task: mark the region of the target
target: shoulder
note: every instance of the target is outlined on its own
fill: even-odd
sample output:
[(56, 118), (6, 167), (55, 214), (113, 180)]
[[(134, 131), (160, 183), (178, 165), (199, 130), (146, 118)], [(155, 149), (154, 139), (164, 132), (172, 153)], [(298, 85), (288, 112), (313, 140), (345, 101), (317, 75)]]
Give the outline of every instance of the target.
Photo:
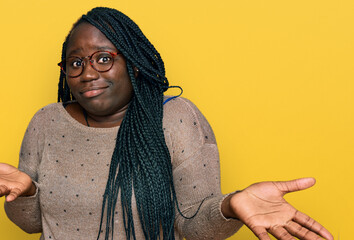
[(178, 97), (168, 102), (164, 105), (163, 126), (166, 138), (166, 142), (172, 153), (172, 162), (176, 166), (194, 154), (206, 144), (216, 144), (215, 136), (212, 129), (207, 120), (201, 112), (196, 106), (196, 105), (189, 100), (185, 98)]
[(184, 129), (185, 134), (191, 133), (189, 134), (197, 135), (204, 142), (215, 142), (215, 137), (213, 133), (212, 129), (209, 123), (206, 118), (194, 103), (188, 99), (179, 97), (168, 102), (164, 105), (164, 109), (163, 122), (167, 129), (176, 131)]
[[(60, 106), (59, 103), (55, 103), (46, 106), (39, 109), (32, 118), (26, 129), (22, 143), (21, 152), (29, 151), (29, 149), (41, 148), (42, 149), (44, 142), (46, 134), (51, 126), (54, 114), (59, 114), (58, 107)], [(38, 152), (42, 152), (39, 149)], [(35, 155), (30, 155), (33, 156)]]
[[(178, 98), (174, 98), (164, 104), (164, 111), (169, 114), (177, 112), (181, 113), (185, 113), (189, 112), (191, 113), (197, 111), (195, 110), (199, 111), (198, 109), (193, 102), (189, 100), (189, 99), (181, 97), (176, 97)], [(167, 100), (171, 97), (169, 96), (165, 96), (164, 99), (165, 102)]]
[[(163, 119), (164, 125), (167, 127), (171, 125), (176, 127), (177, 126), (196, 126), (199, 117), (197, 116), (202, 115), (202, 114), (196, 106), (189, 100), (185, 98), (179, 97), (177, 97), (165, 103), (164, 106), (163, 111), (164, 109)], [(168, 96), (164, 98), (168, 98)]]
[[(176, 122), (184, 123), (182, 122), (190, 123), (187, 121), (191, 121), (192, 125), (197, 125), (198, 122), (206, 120), (204, 116), (194, 103), (188, 99), (182, 97), (178, 97), (169, 101), (165, 104), (164, 105), (164, 121), (167, 120), (173, 122), (177, 120), (179, 120)], [(167, 98), (168, 100), (168, 96), (166, 96), (165, 99)]]
[(59, 111), (58, 111), (61, 106), (62, 108), (62, 103), (52, 103), (43, 107), (38, 110), (37, 111), (34, 116), (33, 119), (41, 118), (50, 116), (54, 114), (58, 114)]
[(52, 103), (41, 108), (35, 113), (31, 120), (29, 124), (29, 127), (38, 126), (42, 128), (48, 125), (48, 124), (54, 116), (58, 115), (60, 113), (59, 108), (62, 107), (61, 103)]

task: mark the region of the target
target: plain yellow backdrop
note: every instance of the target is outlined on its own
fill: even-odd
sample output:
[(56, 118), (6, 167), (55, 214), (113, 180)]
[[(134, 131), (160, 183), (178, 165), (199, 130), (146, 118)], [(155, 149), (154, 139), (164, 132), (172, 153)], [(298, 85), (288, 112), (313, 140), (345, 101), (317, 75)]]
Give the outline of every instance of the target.
[[(183, 96), (189, 98), (200, 108), (211, 124), (217, 137), (221, 159), (222, 189), (224, 193), (244, 188), (252, 183), (267, 180), (284, 180), (310, 176), (317, 178), (317, 183), (313, 188), (286, 196), (293, 205), (316, 219), (329, 229), (337, 240), (352, 239), (351, 235), (354, 222), (354, 182), (353, 178), (354, 130), (354, 1), (350, 0), (247, 1), (227, 0), (181, 0), (177, 1), (151, 0), (115, 0), (67, 1), (28, 0), (10, 1), (0, 0), (0, 43), (1, 161), (17, 165), (20, 145), (26, 126), (37, 109), (56, 100), (59, 71), (57, 64), (60, 60), (61, 45), (66, 35), (77, 18), (94, 6), (105, 6), (117, 8), (135, 20), (160, 52), (165, 62), (170, 84), (184, 87)], [(39, 239), (39, 235), (28, 235), (8, 220), (2, 208), (0, 212), (0, 239)], [(240, 240), (256, 239), (248, 229), (244, 227), (231, 239)]]

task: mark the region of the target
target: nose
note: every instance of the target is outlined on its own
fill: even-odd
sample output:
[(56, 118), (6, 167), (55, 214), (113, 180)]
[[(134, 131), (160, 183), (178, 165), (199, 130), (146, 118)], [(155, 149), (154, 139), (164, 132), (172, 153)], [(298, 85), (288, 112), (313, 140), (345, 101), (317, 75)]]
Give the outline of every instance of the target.
[(96, 71), (91, 64), (91, 60), (84, 60), (84, 63), (82, 67), (83, 67), (83, 71), (80, 77), (81, 77), (81, 81), (91, 81), (95, 80), (99, 78), (99, 72)]

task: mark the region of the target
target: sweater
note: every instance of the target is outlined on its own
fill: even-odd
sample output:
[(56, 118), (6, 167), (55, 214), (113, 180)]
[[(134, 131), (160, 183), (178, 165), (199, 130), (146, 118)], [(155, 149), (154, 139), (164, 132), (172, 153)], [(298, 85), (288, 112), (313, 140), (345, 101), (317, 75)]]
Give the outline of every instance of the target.
[[(110, 163), (115, 144), (119, 126), (110, 128), (94, 128), (83, 125), (70, 116), (61, 103), (53, 103), (39, 110), (32, 119), (25, 133), (20, 152), (19, 169), (25, 172), (31, 177), (37, 188), (35, 195), (28, 197), (20, 197), (13, 202), (5, 203), (5, 210), (10, 220), (28, 233), (42, 233), (40, 240), (81, 240), (96, 239), (98, 234), (102, 205), (102, 198), (108, 177)], [(221, 212), (221, 202), (225, 197), (220, 190), (219, 156), (214, 134), (206, 119), (193, 103), (183, 98), (175, 98), (164, 105), (163, 122), (165, 140), (171, 156), (174, 184), (179, 207), (184, 216), (193, 216), (200, 204), (204, 200), (197, 215), (191, 219), (185, 219), (177, 210), (174, 227), (175, 239), (224, 239), (235, 233), (243, 225), (240, 221), (233, 219), (226, 219)], [(116, 239), (126, 239), (124, 229), (121, 206), (119, 198), (115, 210), (115, 221), (114, 234)], [(132, 207), (136, 238), (144, 239), (143, 231), (140, 224), (134, 196), (132, 200)]]

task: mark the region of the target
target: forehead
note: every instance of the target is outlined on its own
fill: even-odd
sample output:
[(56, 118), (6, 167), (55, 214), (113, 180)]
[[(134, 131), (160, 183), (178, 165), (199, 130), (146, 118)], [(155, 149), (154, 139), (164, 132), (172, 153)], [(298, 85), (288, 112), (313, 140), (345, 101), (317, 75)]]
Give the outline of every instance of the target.
[(92, 51), (102, 50), (117, 51), (117, 50), (111, 41), (98, 29), (94, 26), (88, 23), (81, 23), (75, 27), (71, 32), (68, 40), (66, 54), (67, 55), (84, 53)]

